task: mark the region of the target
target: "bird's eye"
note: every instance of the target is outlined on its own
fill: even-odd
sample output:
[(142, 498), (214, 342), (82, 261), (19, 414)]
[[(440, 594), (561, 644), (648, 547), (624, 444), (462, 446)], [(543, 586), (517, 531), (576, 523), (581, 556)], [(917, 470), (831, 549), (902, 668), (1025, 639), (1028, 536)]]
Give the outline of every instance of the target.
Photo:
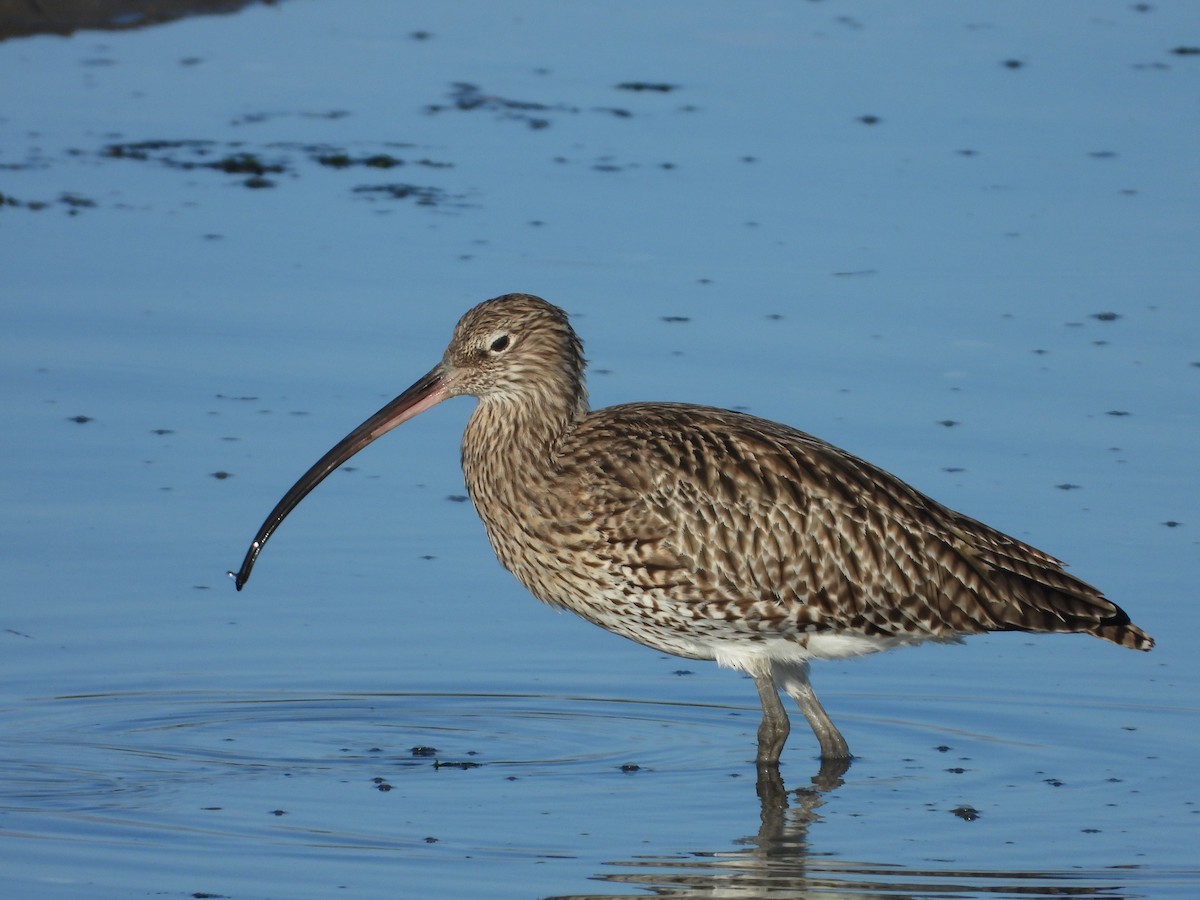
[(490, 345), (489, 350), (494, 353), (501, 353), (509, 347), (510, 343), (510, 337), (506, 334), (502, 334), (494, 339)]

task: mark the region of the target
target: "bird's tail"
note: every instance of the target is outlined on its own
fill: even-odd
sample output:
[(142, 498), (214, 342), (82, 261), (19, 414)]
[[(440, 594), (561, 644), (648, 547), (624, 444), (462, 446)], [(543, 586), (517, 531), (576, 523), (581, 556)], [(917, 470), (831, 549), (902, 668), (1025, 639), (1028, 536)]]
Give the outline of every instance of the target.
[(1155, 645), (1154, 639), (1148, 634), (1125, 618), (1124, 622), (1111, 622), (1097, 626), (1090, 632), (1096, 636), (1127, 648), (1143, 651), (1150, 651)]

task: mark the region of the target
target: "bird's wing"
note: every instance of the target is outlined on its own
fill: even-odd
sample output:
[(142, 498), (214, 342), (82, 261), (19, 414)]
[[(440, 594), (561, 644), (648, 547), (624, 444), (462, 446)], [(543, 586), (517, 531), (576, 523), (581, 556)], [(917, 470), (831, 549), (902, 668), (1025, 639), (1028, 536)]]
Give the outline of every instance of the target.
[(633, 404), (594, 412), (575, 439), (589, 448), (586, 455), (573, 450), (575, 460), (586, 460), (578, 472), (595, 542), (590, 551), (632, 588), (687, 605), (697, 618), (718, 617), (725, 627), (776, 633), (841, 630), (870, 635), (950, 636), (991, 630), (1084, 631), (1124, 614), (1095, 589), (1065, 573), (1055, 558), (932, 501), (895, 477), (820, 440), (766, 420), (720, 410), (668, 404)]

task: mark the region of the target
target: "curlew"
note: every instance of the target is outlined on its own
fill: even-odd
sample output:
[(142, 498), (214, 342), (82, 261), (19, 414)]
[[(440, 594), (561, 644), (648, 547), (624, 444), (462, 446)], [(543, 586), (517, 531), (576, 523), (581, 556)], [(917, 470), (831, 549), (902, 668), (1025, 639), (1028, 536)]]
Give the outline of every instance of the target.
[(532, 295), (510, 294), (481, 303), (463, 315), (441, 360), (432, 370), (345, 437), (296, 482), (265, 520), (234, 577), (240, 591), (264, 545), (291, 510), (325, 477), (378, 437), (449, 397), (470, 394), (478, 399), (462, 440), (462, 465), (469, 493), (499, 560), (536, 598), (656, 650), (687, 658), (712, 660), (753, 677), (763, 709), (756, 758), (761, 771), (774, 771), (791, 727), (778, 692), (793, 697), (811, 727), (826, 761), (850, 759), (849, 747), (815, 695), (809, 679), (810, 660), (846, 657), (992, 631), (1087, 633), (1131, 649), (1150, 650), (1155, 642), (1097, 589), (1066, 573), (1060, 560), (935, 502), (889, 473), (806, 433), (747, 414), (679, 403), (630, 403), (591, 411), (587, 402), (582, 345), (562, 309)]

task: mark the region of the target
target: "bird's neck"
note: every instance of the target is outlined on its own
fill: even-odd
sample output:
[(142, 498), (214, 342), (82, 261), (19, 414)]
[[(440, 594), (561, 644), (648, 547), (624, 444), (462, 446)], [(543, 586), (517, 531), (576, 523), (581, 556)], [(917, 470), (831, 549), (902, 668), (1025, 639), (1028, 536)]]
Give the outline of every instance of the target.
[(580, 390), (537, 399), (537, 403), (499, 396), (482, 396), (464, 431), (462, 447), (462, 464), (467, 483), (473, 495), (487, 492), (488, 484), (536, 481), (552, 467), (558, 447), (588, 410), (586, 391)]
[(548, 407), (482, 397), (463, 434), (462, 463), (467, 489), (499, 561), (542, 601), (557, 603), (558, 592), (538, 562), (564, 527), (563, 501), (574, 494), (576, 486), (564, 483), (562, 447), (587, 411), (586, 398), (581, 395), (572, 403), (552, 404)]

